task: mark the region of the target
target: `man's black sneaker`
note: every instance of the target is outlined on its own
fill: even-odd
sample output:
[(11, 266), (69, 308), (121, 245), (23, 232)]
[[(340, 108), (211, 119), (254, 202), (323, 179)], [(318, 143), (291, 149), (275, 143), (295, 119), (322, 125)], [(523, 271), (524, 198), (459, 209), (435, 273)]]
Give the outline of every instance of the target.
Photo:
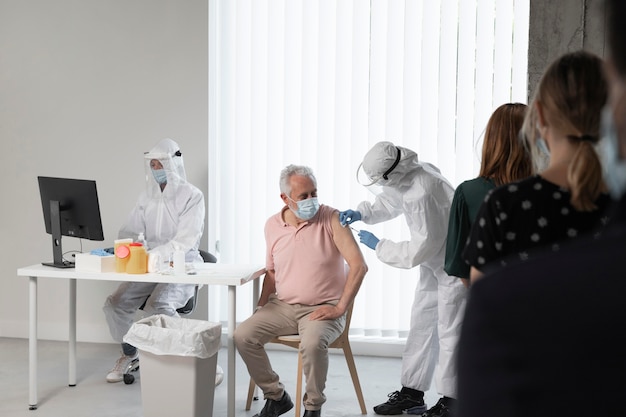
[(294, 405), (290, 397), (286, 391), (284, 391), (282, 398), (278, 400), (267, 399), (265, 405), (261, 411), (252, 417), (277, 417), (283, 414), (292, 409)]
[(389, 398), (387, 402), (378, 405), (373, 408), (376, 414), (383, 415), (397, 415), (401, 414), (405, 411), (410, 414), (420, 414), (426, 411), (427, 407), (422, 399), (416, 399), (406, 394), (399, 391), (388, 394)]
[(440, 398), (436, 405), (424, 413), (423, 412), (422, 417), (453, 417), (452, 410), (452, 405), (449, 403), (452, 401), (448, 401), (444, 398)]

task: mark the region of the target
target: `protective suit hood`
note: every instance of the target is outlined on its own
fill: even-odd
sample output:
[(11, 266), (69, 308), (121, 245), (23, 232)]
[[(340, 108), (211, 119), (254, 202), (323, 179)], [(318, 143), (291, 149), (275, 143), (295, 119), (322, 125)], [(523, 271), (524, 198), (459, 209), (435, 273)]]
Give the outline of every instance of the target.
[[(387, 141), (382, 141), (375, 144), (366, 154), (361, 165), (357, 171), (357, 180), (362, 184), (367, 186), (375, 184), (381, 186), (401, 187), (410, 185), (412, 176), (407, 175), (420, 168), (420, 164), (416, 153), (410, 149), (395, 145), (391, 142)], [(369, 180), (369, 183), (363, 182), (362, 177), (358, 175), (361, 167)]]
[(172, 139), (166, 138), (157, 143), (150, 151), (144, 154), (144, 158), (146, 178), (146, 188), (148, 196), (153, 197), (161, 194), (161, 190), (160, 186), (154, 178), (150, 164), (152, 160), (156, 159), (160, 162), (167, 177), (167, 184), (164, 189), (163, 193), (173, 194), (180, 185), (186, 182), (186, 175), (182, 156), (179, 145)]

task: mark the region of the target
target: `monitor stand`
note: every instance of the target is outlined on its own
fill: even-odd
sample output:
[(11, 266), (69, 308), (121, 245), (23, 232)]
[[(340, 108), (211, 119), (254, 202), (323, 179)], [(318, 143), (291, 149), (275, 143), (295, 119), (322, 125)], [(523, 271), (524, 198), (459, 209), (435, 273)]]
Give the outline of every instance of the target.
[(63, 255), (61, 241), (61, 229), (60, 202), (55, 200), (50, 200), (50, 213), (51, 229), (53, 252), (53, 262), (42, 263), (42, 265), (60, 268), (74, 268), (75, 264), (72, 262), (63, 261)]

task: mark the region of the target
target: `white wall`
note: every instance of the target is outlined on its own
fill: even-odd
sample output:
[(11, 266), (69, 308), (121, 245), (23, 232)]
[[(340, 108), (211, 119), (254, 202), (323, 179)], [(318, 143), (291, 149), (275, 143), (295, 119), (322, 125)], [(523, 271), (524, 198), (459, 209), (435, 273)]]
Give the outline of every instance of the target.
[[(0, 163), (2, 167), (0, 215), (0, 337), (28, 337), (28, 279), (16, 276), (16, 268), (52, 259), (51, 237), (45, 233), (37, 181), (37, 175), (90, 179), (97, 181), (105, 238), (104, 242), (83, 241), (83, 250), (110, 246), (143, 185), (143, 153), (163, 137), (171, 137), (181, 145), (189, 180), (207, 193), (208, 82), (208, 8), (206, 0), (28, 0), (0, 0)], [(77, 335), (80, 341), (112, 342), (100, 307), (118, 283), (78, 282)], [(39, 283), (39, 336), (43, 339), (63, 339), (67, 337), (68, 306), (68, 282), (42, 279)], [(79, 249), (79, 239), (63, 238), (63, 250)], [(206, 233), (201, 246), (206, 249)]]

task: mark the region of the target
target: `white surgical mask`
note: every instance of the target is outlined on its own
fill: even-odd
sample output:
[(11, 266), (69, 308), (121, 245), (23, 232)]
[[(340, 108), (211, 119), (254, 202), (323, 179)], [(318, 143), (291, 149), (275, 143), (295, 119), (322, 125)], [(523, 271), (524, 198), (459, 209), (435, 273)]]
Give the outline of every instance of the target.
[(319, 205), (317, 197), (313, 197), (305, 200), (297, 201), (297, 202), (288, 197), (286, 197), (297, 204), (298, 208), (296, 211), (290, 208), (295, 215), (299, 218), (303, 220), (308, 220), (315, 216), (315, 215), (319, 209)]
[(540, 172), (544, 170), (549, 166), (550, 160), (550, 151), (548, 148), (547, 143), (544, 138), (538, 137), (535, 141), (534, 150), (532, 153), (532, 157), (533, 163), (537, 172)]
[(535, 143), (540, 152), (548, 157), (550, 157), (550, 150), (548, 149), (546, 141), (542, 138), (541, 137), (537, 138)]
[(164, 169), (152, 169), (152, 172), (155, 179), (157, 183), (162, 185), (163, 184), (167, 183), (167, 177), (166, 173)]
[(619, 158), (619, 141), (612, 113), (611, 106), (605, 106), (602, 112), (601, 127), (601, 137), (599, 151), (602, 160), (604, 180), (613, 199), (619, 200), (626, 190), (626, 161)]

